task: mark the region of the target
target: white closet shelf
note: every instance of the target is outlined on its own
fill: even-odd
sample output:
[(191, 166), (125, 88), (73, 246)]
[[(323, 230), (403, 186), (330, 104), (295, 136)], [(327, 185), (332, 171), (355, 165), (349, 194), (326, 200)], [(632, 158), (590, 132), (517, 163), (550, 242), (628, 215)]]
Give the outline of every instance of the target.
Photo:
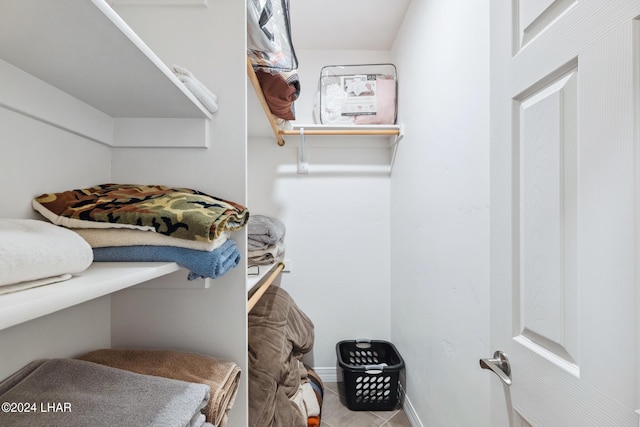
[(0, 296), (0, 330), (43, 316), (50, 314), (93, 299), (110, 294), (146, 281), (175, 272), (181, 268), (176, 263), (170, 262), (140, 263), (128, 262), (96, 262), (83, 272), (74, 275), (71, 279), (61, 282), (7, 294)]
[[(2, 0), (0, 4), (0, 59), (73, 98), (87, 110), (95, 109), (93, 121), (110, 122), (116, 134), (125, 134), (126, 143), (122, 144), (92, 135), (84, 135), (109, 145), (129, 146), (131, 140), (145, 139), (139, 134), (149, 120), (162, 120), (175, 121), (175, 128), (186, 127), (196, 119), (199, 137), (206, 136), (203, 122), (207, 124), (213, 116), (104, 0), (28, 0)], [(56, 124), (56, 98), (51, 97), (51, 90), (44, 94), (37, 93), (29, 95), (31, 104), (40, 106), (43, 114), (35, 118), (48, 123)], [(10, 93), (0, 96), (0, 105), (21, 112), (24, 97)], [(176, 146), (206, 146), (206, 140), (202, 138), (196, 143), (172, 142)], [(83, 133), (72, 127), (61, 125), (74, 133)], [(142, 120), (139, 126), (132, 125), (131, 120)], [(130, 137), (126, 135), (133, 127), (135, 134)], [(118, 120), (129, 120), (122, 125)], [(159, 142), (161, 147), (169, 143)], [(13, 80), (4, 82), (9, 86)], [(174, 129), (172, 137), (179, 131)]]

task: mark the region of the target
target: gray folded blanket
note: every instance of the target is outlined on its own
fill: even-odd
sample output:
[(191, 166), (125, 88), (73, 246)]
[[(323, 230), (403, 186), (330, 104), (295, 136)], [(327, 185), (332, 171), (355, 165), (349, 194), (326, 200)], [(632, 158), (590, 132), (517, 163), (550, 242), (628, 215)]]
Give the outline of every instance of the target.
[(0, 400), (3, 404), (3, 409), (0, 413), (0, 425), (13, 426), (107, 427), (122, 426), (185, 427), (210, 426), (201, 411), (208, 402), (210, 389), (207, 385), (139, 374), (86, 361), (71, 359), (46, 359), (32, 362), (0, 383)]
[(276, 218), (263, 215), (252, 215), (249, 219), (247, 225), (248, 240), (249, 250), (263, 250), (279, 241), (283, 241), (286, 233), (286, 228), (283, 222)]

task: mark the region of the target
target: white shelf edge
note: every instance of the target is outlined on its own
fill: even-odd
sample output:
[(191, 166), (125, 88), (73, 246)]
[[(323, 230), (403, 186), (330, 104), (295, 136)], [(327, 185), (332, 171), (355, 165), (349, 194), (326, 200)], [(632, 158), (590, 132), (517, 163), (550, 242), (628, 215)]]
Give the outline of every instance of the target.
[(162, 6), (185, 7), (208, 7), (208, 0), (108, 0), (109, 3), (113, 5), (130, 6)]
[(163, 276), (181, 269), (176, 263), (170, 262), (139, 263), (129, 262), (95, 262), (88, 269), (66, 281), (7, 294), (0, 296), (0, 330), (26, 322), (118, 291), (155, 278)]

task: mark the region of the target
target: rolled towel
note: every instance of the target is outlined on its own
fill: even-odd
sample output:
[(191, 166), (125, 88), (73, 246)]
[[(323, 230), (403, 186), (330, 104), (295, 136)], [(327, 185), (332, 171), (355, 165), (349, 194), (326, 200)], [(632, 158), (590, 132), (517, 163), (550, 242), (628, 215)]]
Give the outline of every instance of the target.
[(69, 230), (44, 221), (25, 219), (0, 219), (0, 286), (38, 280), (62, 275), (79, 273), (87, 269), (93, 261), (93, 255), (90, 245), (83, 239), (75, 233)]
[[(207, 87), (195, 77), (192, 72), (185, 68), (177, 65), (173, 65), (173, 71), (175, 75), (179, 78), (181, 77), (179, 76), (185, 76), (190, 78), (196, 82), (197, 84), (201, 85), (205, 88)], [(217, 103), (217, 96), (211, 92), (211, 97), (215, 103), (216, 101)]]
[(226, 426), (227, 416), (234, 403), (239, 385), (240, 369), (234, 362), (201, 354), (168, 350), (140, 349), (101, 349), (82, 355), (80, 359), (142, 374), (171, 378), (184, 381), (206, 384), (210, 387), (210, 399), (203, 411), (207, 421), (218, 427)]
[(174, 73), (179, 80), (185, 84), (185, 85), (202, 104), (212, 113), (218, 112), (217, 96), (212, 92), (189, 71), (185, 68), (174, 64), (173, 69)]
[(216, 101), (213, 99), (217, 99), (207, 88), (198, 81), (187, 76), (181, 75), (177, 77), (185, 84), (188, 90), (204, 105), (204, 107), (212, 113), (217, 112), (219, 108)]

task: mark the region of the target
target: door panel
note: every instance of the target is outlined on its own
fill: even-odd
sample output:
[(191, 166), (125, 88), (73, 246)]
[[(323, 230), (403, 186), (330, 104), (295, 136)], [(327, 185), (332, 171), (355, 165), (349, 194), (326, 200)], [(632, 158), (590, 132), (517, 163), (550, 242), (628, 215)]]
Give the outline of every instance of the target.
[(576, 372), (579, 353), (577, 339), (579, 335), (576, 265), (577, 141), (577, 68), (535, 92), (519, 101), (518, 139), (516, 150), (519, 154), (516, 176), (520, 183), (514, 198), (514, 212), (519, 212), (518, 226), (514, 236), (519, 242), (515, 268), (520, 272), (514, 284), (516, 322), (515, 339), (553, 362), (561, 359), (561, 366), (572, 365), (572, 371)]
[(506, 387), (492, 374), (492, 426), (526, 426), (639, 427), (638, 412), (639, 357), (638, 280), (638, 156), (640, 73), (640, 31), (636, 19), (640, 14), (639, 0), (491, 0), (491, 306), (492, 350), (503, 350), (509, 357), (512, 374), (512, 387)]
[(513, 426), (511, 427), (534, 427), (518, 413), (516, 412), (515, 414)]
[(518, 42), (517, 48), (519, 49), (523, 47), (541, 33), (557, 19), (570, 8), (577, 3), (577, 0), (517, 0), (518, 4), (517, 11), (517, 26), (516, 35)]
[[(633, 28), (638, 21), (626, 21), (581, 54), (581, 114), (580, 139), (581, 164), (580, 185), (582, 189), (579, 200), (581, 238), (580, 253), (581, 308), (584, 328), (589, 332), (589, 339), (583, 339), (582, 378), (632, 408), (638, 409), (638, 338), (637, 320), (638, 312), (636, 264), (637, 254), (636, 241), (638, 218), (635, 208), (638, 191), (635, 178), (638, 170), (636, 154), (638, 142), (635, 138), (634, 129), (635, 110), (634, 87), (638, 83), (637, 72), (634, 83)], [(616, 355), (617, 362), (606, 370), (602, 365), (602, 354), (605, 350)]]

